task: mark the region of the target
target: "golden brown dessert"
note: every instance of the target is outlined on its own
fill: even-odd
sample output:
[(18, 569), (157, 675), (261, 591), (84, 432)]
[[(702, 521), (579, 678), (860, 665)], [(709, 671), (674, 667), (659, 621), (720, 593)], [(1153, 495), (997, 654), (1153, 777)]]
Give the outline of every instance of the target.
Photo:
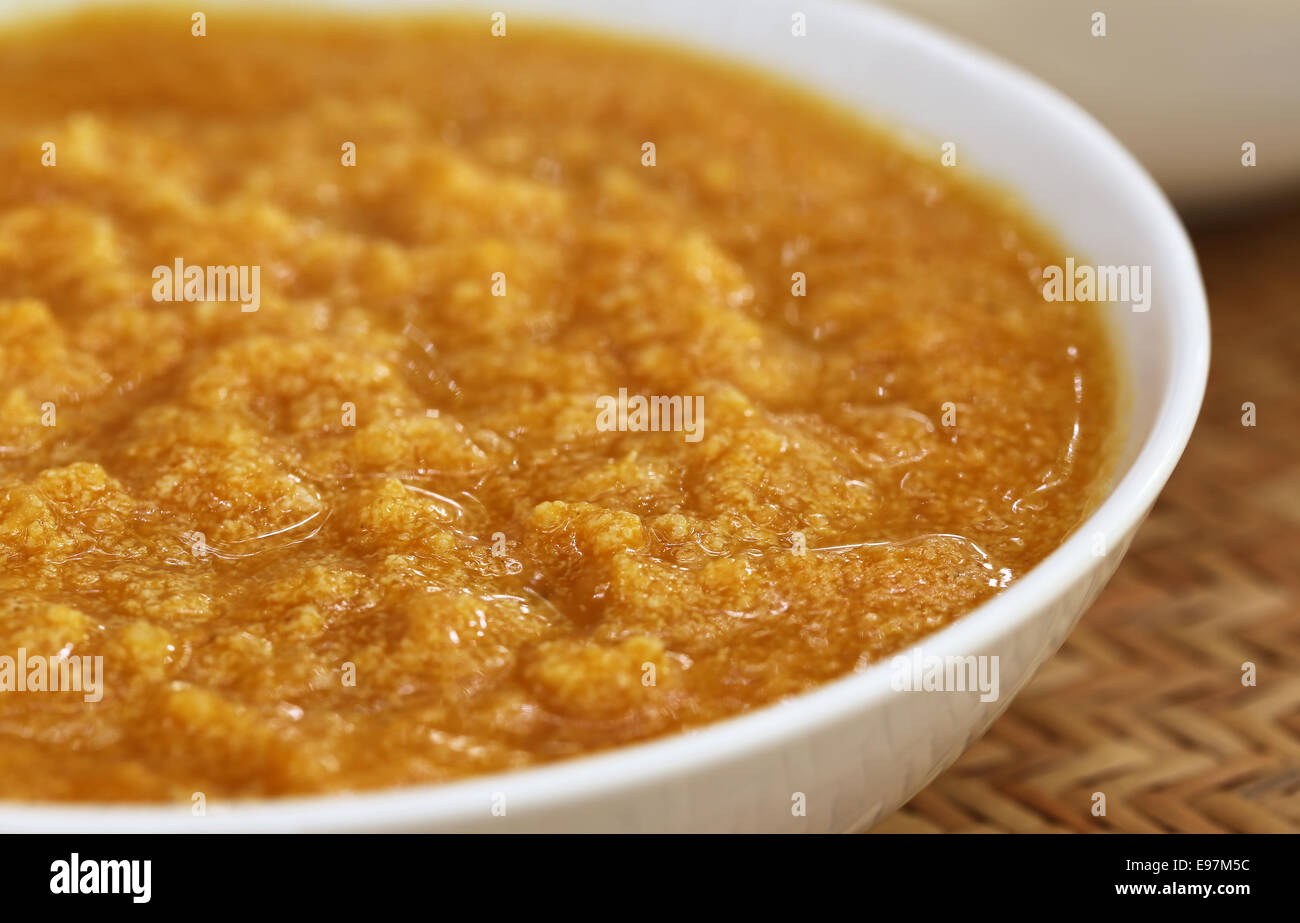
[[(12, 799), (146, 799), (274, 795), (423, 782), (533, 764), (713, 721), (843, 675), (954, 619), (1026, 572), (1082, 521), (1104, 481), (1116, 407), (1112, 355), (1094, 305), (1044, 302), (1039, 271), (1059, 255), (1015, 214), (808, 98), (746, 74), (666, 51), (514, 25), (503, 39), (478, 22), (358, 23), (209, 16), (205, 37), (192, 36), (187, 12), (80, 17), (0, 39), (0, 545), (0, 656), (102, 659), (102, 696), (13, 688), (0, 693), (0, 791)], [(636, 398), (657, 398), (662, 426), (638, 425)]]

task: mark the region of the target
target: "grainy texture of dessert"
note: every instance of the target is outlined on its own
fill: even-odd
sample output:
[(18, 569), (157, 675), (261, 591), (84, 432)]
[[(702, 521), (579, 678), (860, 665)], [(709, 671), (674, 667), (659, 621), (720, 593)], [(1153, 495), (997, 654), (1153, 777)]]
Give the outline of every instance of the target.
[[(665, 51), (513, 26), (507, 38), (452, 21), (391, 24), (209, 17), (207, 37), (191, 37), (187, 13), (76, 18), (0, 39), (0, 476), (0, 654), (103, 656), (104, 694), (0, 692), (0, 790), (7, 798), (140, 799), (278, 795), (440, 780), (567, 757), (720, 719), (843, 675), (954, 619), (1023, 574), (1081, 522), (1106, 475), (1117, 400), (1112, 353), (1094, 305), (1044, 302), (1039, 269), (1060, 255), (1014, 214), (811, 100), (748, 75)], [(153, 269), (184, 264), (261, 267), (260, 310), (228, 301), (156, 302)], [(599, 430), (598, 397), (632, 394), (703, 396), (702, 435)]]

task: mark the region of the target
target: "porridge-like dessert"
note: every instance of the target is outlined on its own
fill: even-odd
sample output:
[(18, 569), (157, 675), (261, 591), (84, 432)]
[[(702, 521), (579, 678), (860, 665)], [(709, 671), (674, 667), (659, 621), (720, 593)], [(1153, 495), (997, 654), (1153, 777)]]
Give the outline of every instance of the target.
[(956, 618), (1019, 578), (1082, 522), (1105, 485), (1116, 422), (1115, 361), (1096, 305), (1044, 301), (1041, 268), (1060, 259), (1052, 243), (996, 199), (814, 100), (754, 75), (658, 48), (515, 24), (497, 38), (486, 21), (325, 19), (212, 13), (196, 37), (188, 11), (93, 14), (12, 29), (0, 39), (0, 621), (0, 792), (13, 799), (148, 800), (285, 795), (435, 781), (549, 761), (704, 724), (797, 693), (875, 661)]

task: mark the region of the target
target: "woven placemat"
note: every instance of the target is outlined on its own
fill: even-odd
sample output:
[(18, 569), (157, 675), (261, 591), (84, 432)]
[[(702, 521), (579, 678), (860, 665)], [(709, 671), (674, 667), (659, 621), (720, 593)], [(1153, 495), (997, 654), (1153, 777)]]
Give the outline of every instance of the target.
[[(1183, 460), (1110, 585), (1066, 642), (996, 724), (955, 765), (872, 832), (1300, 832), (1300, 201), (1279, 212), (1193, 233), (1209, 293), (1214, 339), (1209, 388), (1200, 420)], [(1257, 686), (1242, 686), (1243, 662), (1257, 667)], [(1242, 425), (1245, 402), (1255, 404), (1256, 426)], [(1105, 817), (1092, 814), (1095, 792), (1105, 794)]]

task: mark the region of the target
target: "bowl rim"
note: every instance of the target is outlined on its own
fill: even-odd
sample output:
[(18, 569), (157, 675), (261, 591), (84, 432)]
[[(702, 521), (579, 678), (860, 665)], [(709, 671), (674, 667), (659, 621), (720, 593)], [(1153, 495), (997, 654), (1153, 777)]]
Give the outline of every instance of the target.
[[(209, 832), (348, 831), (412, 825), (453, 828), (480, 820), (494, 795), (507, 789), (514, 804), (559, 806), (574, 804), (684, 777), (773, 748), (870, 707), (890, 695), (890, 657), (793, 697), (697, 728), (534, 767), (495, 772), (453, 781), (314, 795), (234, 800), (208, 807), (205, 817), (193, 817), (187, 804), (0, 801), (0, 832)], [(1172, 329), (1172, 347), (1156, 417), (1132, 462), (1091, 515), (1050, 554), (1007, 589), (938, 630), (894, 653), (905, 656), (922, 645), (937, 655), (981, 650), (991, 638), (1013, 631), (1087, 575), (1097, 561), (1090, 548), (1090, 535), (1127, 536), (1145, 517), (1179, 460), (1199, 415), (1208, 374), (1210, 343), (1208, 306), (1193, 246), (1167, 198), (1136, 159), (1093, 117), (1066, 96), (1026, 72), (981, 49), (891, 9), (840, 0), (803, 0), (802, 9), (839, 17), (842, 26), (888, 35), (889, 41), (946, 57), (984, 76), (996, 95), (1078, 137), (1146, 220), (1152, 237), (1172, 259), (1161, 271), (1170, 298), (1166, 309), (1179, 313)], [(571, 18), (563, 5), (529, 8), (529, 20), (572, 24), (616, 36), (633, 38), (616, 26)], [(689, 43), (691, 50), (725, 60), (736, 57), (702, 42)], [(329, 2), (321, 10), (339, 13), (338, 2)], [(798, 78), (782, 74), (782, 82), (798, 85)]]

